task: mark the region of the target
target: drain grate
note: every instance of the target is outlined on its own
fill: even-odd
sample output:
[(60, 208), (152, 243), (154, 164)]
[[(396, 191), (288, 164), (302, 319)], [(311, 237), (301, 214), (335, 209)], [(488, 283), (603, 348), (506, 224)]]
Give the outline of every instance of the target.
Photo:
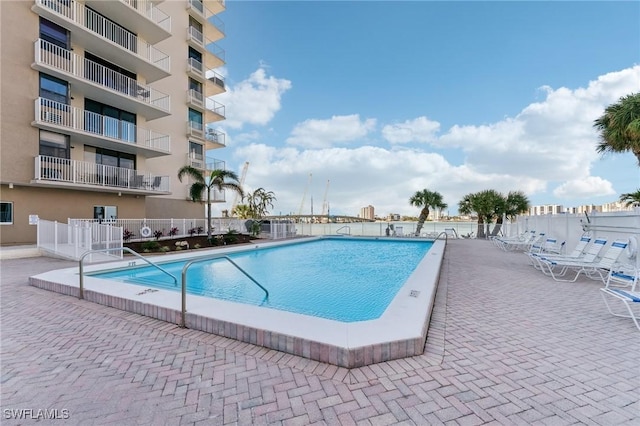
[(420, 291), (415, 290), (411, 290), (409, 296), (412, 297), (417, 298), (419, 296), (420, 292)]

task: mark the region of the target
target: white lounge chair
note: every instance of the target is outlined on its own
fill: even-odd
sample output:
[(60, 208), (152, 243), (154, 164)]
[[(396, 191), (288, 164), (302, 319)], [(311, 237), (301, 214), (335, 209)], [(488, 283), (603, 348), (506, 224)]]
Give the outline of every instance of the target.
[[(551, 277), (556, 281), (571, 282), (575, 282), (580, 274), (584, 274), (588, 277), (594, 279), (598, 278), (604, 282), (607, 274), (613, 265), (617, 263), (619, 258), (626, 248), (628, 244), (626, 240), (615, 240), (612, 244), (601, 258), (587, 261), (568, 261), (550, 260), (540, 261), (541, 265), (545, 264), (549, 266), (548, 270)], [(568, 272), (575, 272), (575, 276), (571, 279), (563, 279)]]
[[(539, 259), (556, 259), (577, 260), (584, 255), (588, 245), (591, 241), (591, 237), (584, 234), (571, 252), (567, 254), (553, 253), (552, 251), (526, 252), (532, 262), (533, 266), (537, 269), (540, 269)], [(564, 243), (563, 241), (562, 246), (563, 247)]]
[[(640, 292), (638, 287), (638, 283), (640, 279), (640, 273), (638, 269), (631, 265), (615, 265), (610, 271), (608, 275), (605, 287), (601, 289), (601, 294), (608, 311), (613, 315), (619, 317), (631, 318), (638, 329), (640, 330), (640, 325), (639, 321), (640, 315)], [(627, 311), (621, 313), (617, 310), (612, 309), (610, 301), (617, 300), (623, 304)]]
[(544, 241), (546, 233), (540, 233), (536, 235), (531, 233), (528, 240), (522, 241), (509, 241), (503, 242), (501, 248), (506, 251), (515, 251), (519, 250), (524, 251), (529, 251), (534, 244), (540, 244)]
[(502, 249), (504, 244), (511, 242), (522, 242), (529, 241), (536, 235), (536, 231), (526, 231), (516, 236), (508, 237), (497, 237), (499, 236), (490, 237), (490, 239), (497, 247)]

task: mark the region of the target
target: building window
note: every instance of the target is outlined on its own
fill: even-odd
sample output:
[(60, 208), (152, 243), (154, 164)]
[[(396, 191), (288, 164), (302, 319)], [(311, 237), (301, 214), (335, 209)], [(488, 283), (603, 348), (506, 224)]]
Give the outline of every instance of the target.
[(201, 94), (203, 93), (202, 85), (203, 84), (191, 78), (189, 78), (189, 89)]
[(64, 28), (56, 24), (41, 17), (40, 20), (40, 38), (61, 48), (65, 49), (69, 49), (69, 32)]
[(44, 130), (40, 130), (39, 155), (69, 159), (70, 157), (70, 149), (69, 136)]
[(201, 112), (189, 108), (189, 120), (191, 128), (195, 130), (203, 131), (203, 117)]
[(95, 133), (116, 139), (132, 142), (136, 142), (136, 115), (130, 112), (126, 111), (89, 99), (85, 99), (85, 121), (84, 125), (87, 132)]
[(84, 157), (85, 161), (97, 164), (135, 170), (135, 165), (136, 157), (132, 154), (109, 150), (85, 145), (84, 150)]
[(64, 104), (68, 104), (69, 96), (69, 92), (68, 83), (65, 81), (43, 73), (40, 73), (40, 97)]
[(117, 206), (94, 206), (94, 218), (102, 222), (103, 220), (110, 221), (118, 219), (117, 212)]
[(199, 52), (191, 47), (189, 47), (188, 52), (188, 57), (197, 61), (200, 63), (202, 63), (202, 53)]
[(13, 202), (0, 202), (0, 225), (8, 225), (13, 224)]

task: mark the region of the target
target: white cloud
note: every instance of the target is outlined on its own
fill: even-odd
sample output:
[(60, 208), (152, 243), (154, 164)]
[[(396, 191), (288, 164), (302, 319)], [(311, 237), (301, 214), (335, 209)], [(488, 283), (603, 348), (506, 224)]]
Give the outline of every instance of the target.
[[(249, 187), (264, 187), (275, 192), (278, 198), (273, 213), (298, 213), (309, 173), (314, 177), (304, 207), (305, 212), (310, 211), (310, 195), (314, 196), (314, 212), (320, 212), (327, 180), (331, 181), (328, 196), (332, 213), (356, 215), (361, 207), (372, 204), (380, 215), (395, 213), (416, 215), (418, 211), (407, 203), (413, 192), (426, 188), (440, 192), (453, 213), (457, 210), (457, 203), (465, 194), (491, 188), (503, 192), (522, 189), (530, 198), (543, 194), (553, 195), (553, 204), (563, 204), (568, 207), (591, 203), (594, 197), (605, 197), (634, 190), (637, 182), (630, 179), (622, 185), (634, 185), (626, 189), (592, 172), (593, 165), (602, 163), (595, 149), (597, 135), (591, 124), (607, 106), (627, 94), (637, 91), (640, 78), (640, 65), (618, 72), (604, 75), (589, 83), (587, 87), (574, 90), (543, 88), (546, 94), (543, 100), (523, 107), (518, 115), (485, 125), (455, 125), (440, 137), (431, 139), (419, 148), (397, 145), (388, 149), (367, 145), (366, 138), (377, 139), (381, 135), (396, 143), (407, 140), (402, 127), (424, 129), (420, 137), (426, 141), (430, 120), (408, 119), (400, 127), (384, 126), (379, 136), (375, 131), (375, 119), (361, 119), (359, 115), (339, 116), (326, 120), (311, 119), (296, 125), (287, 146), (280, 147), (263, 145), (258, 138), (252, 139), (253, 143), (236, 148), (233, 155), (240, 167), (246, 161), (251, 162), (246, 182)], [(427, 150), (430, 145), (442, 148), (448, 157)], [(350, 143), (339, 148), (335, 143)], [(421, 141), (412, 135), (412, 141)], [(457, 150), (461, 158), (454, 157)]]
[(440, 124), (436, 121), (431, 121), (426, 117), (422, 116), (411, 120), (406, 120), (405, 122), (401, 123), (386, 125), (382, 128), (382, 136), (388, 141), (393, 144), (399, 144), (411, 142), (430, 142), (435, 139), (435, 135), (440, 128)]
[(290, 137), (286, 140), (289, 144), (307, 148), (326, 148), (338, 143), (350, 142), (368, 136), (366, 135), (375, 129), (376, 119), (367, 119), (361, 120), (358, 114), (343, 116), (334, 116), (327, 120), (309, 119), (296, 125), (293, 129)]
[(583, 179), (570, 180), (557, 187), (553, 192), (554, 196), (559, 198), (570, 199), (586, 198), (610, 195), (614, 195), (616, 193), (612, 186), (611, 182), (608, 181), (599, 177), (590, 176)]
[(261, 66), (246, 79), (235, 85), (228, 85), (226, 92), (215, 97), (216, 101), (220, 102), (226, 106), (226, 119), (223, 126), (234, 129), (241, 129), (245, 124), (262, 125), (269, 123), (281, 108), (281, 96), (292, 87), (291, 81), (284, 79), (280, 79), (273, 76), (268, 76), (264, 66)]

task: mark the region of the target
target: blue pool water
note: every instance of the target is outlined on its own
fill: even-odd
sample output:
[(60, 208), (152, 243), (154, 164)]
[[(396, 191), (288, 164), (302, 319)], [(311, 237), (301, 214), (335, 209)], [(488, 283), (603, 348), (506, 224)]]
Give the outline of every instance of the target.
[[(190, 267), (187, 274), (187, 291), (192, 294), (245, 303), (345, 322), (370, 320), (380, 317), (399, 290), (432, 245), (430, 241), (349, 239), (339, 238), (326, 238), (318, 240), (229, 254), (231, 258), (269, 291), (269, 298), (264, 300), (265, 293), (225, 259), (219, 259), (195, 264)], [(151, 287), (180, 291), (180, 287), (175, 287), (171, 278), (152, 267), (139, 267), (130, 269), (91, 274), (95, 277)], [(162, 267), (180, 280), (183, 267), (187, 261), (161, 263)]]

